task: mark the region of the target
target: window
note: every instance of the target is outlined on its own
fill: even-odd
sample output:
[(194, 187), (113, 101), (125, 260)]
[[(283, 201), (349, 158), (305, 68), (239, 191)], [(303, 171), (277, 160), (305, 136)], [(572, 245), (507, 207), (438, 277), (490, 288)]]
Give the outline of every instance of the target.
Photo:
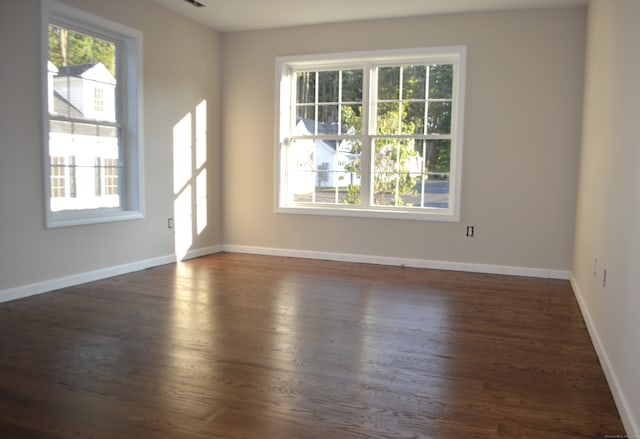
[(105, 158), (107, 159), (96, 158), (95, 169), (95, 183), (94, 188), (96, 197), (101, 197), (105, 198), (110, 197), (116, 201), (119, 194), (119, 188), (120, 168), (117, 159)]
[(66, 158), (68, 157), (51, 156), (51, 171), (50, 175), (51, 181), (51, 191), (52, 203), (59, 201), (57, 199), (74, 198), (76, 194), (75, 181), (75, 161), (73, 156)]
[(455, 221), (459, 220), (462, 144), (465, 57), (465, 47), (441, 48), (277, 58), (277, 73), (279, 92), (278, 170), (277, 211), (281, 212)]
[(104, 89), (97, 85), (94, 89), (94, 108), (96, 113), (103, 113), (104, 111)]
[(142, 140), (141, 121), (142, 35), (138, 31), (51, 0), (43, 0), (43, 55), (45, 94), (43, 101), (45, 182), (46, 227), (56, 227), (119, 220), (142, 218)]

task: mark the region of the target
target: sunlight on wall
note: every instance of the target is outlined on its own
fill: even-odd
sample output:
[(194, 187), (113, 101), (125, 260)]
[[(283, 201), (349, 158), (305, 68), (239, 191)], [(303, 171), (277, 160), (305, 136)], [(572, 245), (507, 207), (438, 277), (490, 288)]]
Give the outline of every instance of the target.
[(204, 99), (196, 108), (195, 114), (196, 116), (195, 135), (196, 149), (196, 164), (195, 162), (196, 169), (201, 169), (205, 164), (207, 160), (207, 126), (206, 122), (207, 118), (207, 103)]
[(207, 200), (207, 169), (202, 169), (196, 179), (196, 231), (199, 236), (207, 226), (207, 211), (208, 207)]
[(185, 115), (173, 128), (173, 171), (175, 247), (175, 253), (178, 260), (184, 259), (194, 243), (196, 237), (204, 231), (208, 223), (207, 182), (207, 100), (202, 100), (195, 109), (195, 118), (192, 112)]
[(195, 166), (197, 174), (196, 189), (196, 230), (199, 235), (206, 228), (208, 220), (207, 215), (208, 206), (207, 199), (207, 171), (205, 167), (207, 160), (207, 104), (205, 99), (196, 108), (196, 123), (195, 128), (196, 150), (196, 159)]

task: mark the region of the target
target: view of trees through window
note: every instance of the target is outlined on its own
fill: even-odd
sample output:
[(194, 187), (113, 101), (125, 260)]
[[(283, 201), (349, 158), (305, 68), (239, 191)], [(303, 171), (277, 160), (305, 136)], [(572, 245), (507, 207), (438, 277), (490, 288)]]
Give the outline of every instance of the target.
[(68, 29), (64, 27), (50, 24), (48, 27), (48, 40), (49, 60), (58, 68), (65, 66), (76, 66), (80, 65), (102, 63), (111, 74), (115, 76), (115, 44), (95, 37)]
[[(369, 108), (374, 114), (366, 120), (363, 98), (364, 76), (367, 72), (363, 69), (297, 71), (295, 75), (295, 125), (289, 157), (289, 184), (294, 192), (294, 202), (306, 203), (362, 204), (361, 196), (363, 147), (366, 140), (371, 165), (367, 165), (371, 183), (371, 204), (381, 206), (426, 207), (448, 207), (450, 168), (453, 64), (413, 65), (382, 65), (375, 68), (373, 77), (374, 85)], [(442, 196), (429, 196), (437, 192)]]

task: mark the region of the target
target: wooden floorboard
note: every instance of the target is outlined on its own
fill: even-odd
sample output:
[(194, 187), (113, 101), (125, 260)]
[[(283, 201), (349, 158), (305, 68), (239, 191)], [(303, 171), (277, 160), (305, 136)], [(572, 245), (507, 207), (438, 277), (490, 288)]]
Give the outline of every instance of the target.
[(567, 281), (551, 280), (237, 254), (220, 254), (68, 288), (0, 305), (0, 438), (306, 438), (330, 439), (397, 438), (602, 438), (625, 433), (570, 287)]

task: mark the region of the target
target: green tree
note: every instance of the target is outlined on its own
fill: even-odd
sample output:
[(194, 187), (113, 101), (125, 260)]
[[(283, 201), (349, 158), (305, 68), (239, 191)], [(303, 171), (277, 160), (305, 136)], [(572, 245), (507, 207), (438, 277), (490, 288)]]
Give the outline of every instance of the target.
[[(415, 160), (418, 154), (414, 147), (414, 139), (378, 138), (375, 142), (374, 152), (373, 199), (375, 205), (412, 205), (405, 202), (403, 196), (413, 195), (417, 193), (416, 189), (417, 177), (409, 172), (410, 166), (410, 161)], [(411, 121), (404, 122), (401, 117), (401, 113), (397, 110), (389, 110), (377, 116), (377, 135), (392, 134), (411, 134), (415, 132), (415, 123)]]
[[(343, 123), (347, 126), (353, 127), (356, 132), (362, 132), (362, 104), (354, 109), (352, 106), (347, 106), (343, 107), (342, 116)], [(360, 168), (361, 164), (361, 160), (359, 155), (362, 151), (362, 146), (359, 142), (355, 142), (352, 146), (351, 152), (354, 154), (358, 154), (358, 158), (345, 165), (345, 170), (360, 178), (361, 174)], [(347, 187), (347, 191), (343, 203), (350, 204), (360, 204), (360, 185), (351, 183)]]
[(49, 60), (58, 67), (102, 63), (115, 77), (115, 56), (116, 48), (113, 42), (107, 41), (84, 34), (72, 31), (60, 26), (49, 25), (48, 30), (48, 44)]
[[(424, 132), (425, 108), (426, 66), (394, 66), (378, 68), (378, 74), (376, 134), (380, 136), (409, 135)], [(373, 150), (373, 173), (372, 177), (373, 201), (375, 205), (412, 205), (404, 199), (417, 194), (416, 186), (420, 176), (411, 174), (410, 162), (415, 161), (420, 153), (416, 150), (414, 140), (410, 138), (401, 139), (392, 137), (386, 138), (376, 138)], [(349, 185), (344, 202), (348, 204), (360, 204), (360, 186)], [(358, 159), (348, 165), (348, 170), (359, 173), (362, 160)]]

